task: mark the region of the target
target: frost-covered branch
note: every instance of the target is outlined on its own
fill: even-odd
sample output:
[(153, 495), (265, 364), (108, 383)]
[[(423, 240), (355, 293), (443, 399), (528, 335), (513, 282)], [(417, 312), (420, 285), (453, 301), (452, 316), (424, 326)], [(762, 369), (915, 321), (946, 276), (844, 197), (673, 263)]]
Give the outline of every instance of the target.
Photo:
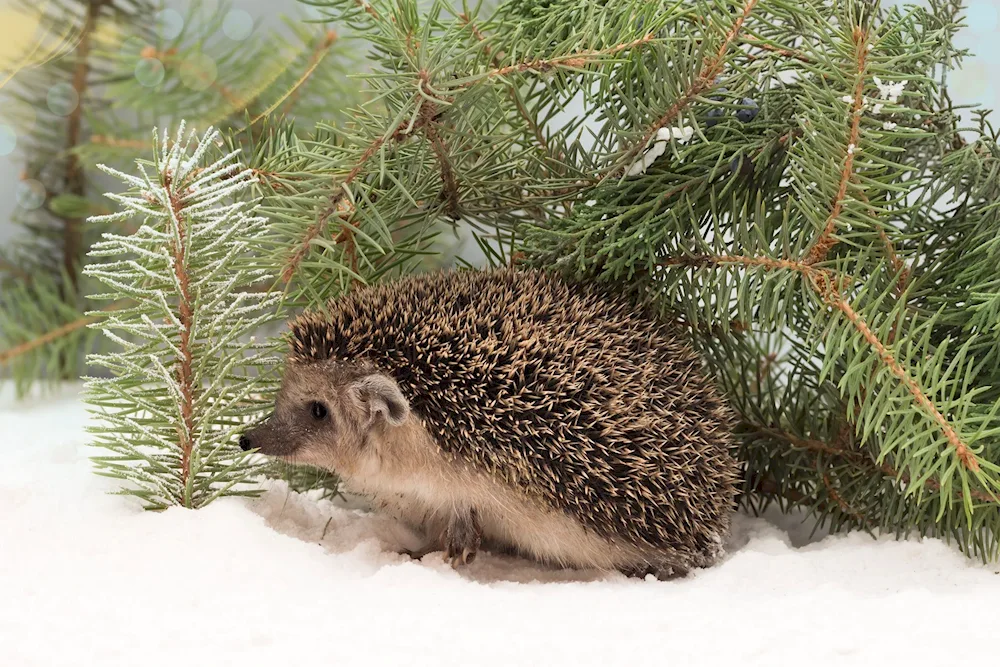
[(195, 143), (194, 131), (185, 136), (183, 123), (172, 141), (166, 134), (154, 144), (157, 155), (154, 164), (138, 163), (139, 177), (104, 167), (133, 188), (127, 194), (110, 196), (123, 207), (119, 212), (91, 219), (98, 224), (135, 218), (142, 222), (133, 235), (108, 234), (92, 248), (91, 256), (104, 260), (87, 266), (86, 275), (102, 282), (112, 291), (99, 297), (129, 301), (111, 316), (95, 312), (96, 324), (119, 349), (112, 353), (90, 355), (90, 363), (111, 371), (111, 377), (92, 377), (87, 380), (87, 400), (99, 410), (103, 421), (93, 429), (97, 444), (110, 452), (94, 459), (99, 473), (129, 482), (121, 492), (139, 497), (148, 509), (161, 509), (174, 504), (196, 509), (219, 496), (252, 493), (239, 484), (255, 471), (248, 457), (234, 445), (234, 428), (252, 408), (246, 398), (271, 360), (251, 335), (272, 318), (278, 297), (247, 289), (269, 277), (254, 265), (266, 230), (265, 218), (256, 215), (258, 203), (246, 199), (257, 178), (237, 162), (235, 153), (212, 157), (221, 136), (211, 129)]

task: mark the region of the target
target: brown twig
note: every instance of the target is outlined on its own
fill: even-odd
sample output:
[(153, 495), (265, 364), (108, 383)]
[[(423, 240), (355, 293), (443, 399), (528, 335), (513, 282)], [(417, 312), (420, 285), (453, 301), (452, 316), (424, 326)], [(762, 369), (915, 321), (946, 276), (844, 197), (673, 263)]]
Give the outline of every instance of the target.
[[(223, 84), (219, 83), (217, 79), (209, 77), (208, 73), (196, 68), (190, 69), (195, 76), (214, 90), (231, 106), (231, 111), (237, 111), (247, 108), (252, 99), (243, 99)], [(177, 50), (173, 48), (166, 51), (157, 51), (153, 46), (146, 46), (140, 54), (143, 58), (155, 58), (161, 61), (164, 65), (177, 60)], [(185, 61), (181, 59), (181, 66)]]
[[(81, 197), (85, 195), (85, 180), (82, 165), (73, 149), (79, 144), (81, 135), (86, 93), (89, 83), (91, 40), (97, 25), (99, 13), (107, 0), (90, 0), (87, 6), (83, 27), (77, 45), (75, 56), (76, 62), (73, 72), (72, 87), (75, 93), (77, 102), (67, 120), (67, 144), (66, 183), (68, 192)], [(68, 299), (78, 290), (78, 265), (84, 251), (83, 242), (82, 221), (78, 218), (63, 218), (63, 268), (70, 281)]]
[[(508, 92), (518, 111), (530, 128), (539, 146), (547, 153), (549, 149), (548, 145), (541, 128), (535, 121), (524, 106), (517, 94), (516, 88), (512, 85), (507, 85)], [(474, 36), (479, 42), (483, 42), (486, 38), (483, 34), (465, 13), (459, 15), (459, 19), (463, 21), (471, 30)], [(501, 67), (500, 61), (496, 54), (492, 53), (488, 45), (484, 45), (484, 50), (491, 58), (491, 63), (497, 68)]]
[(805, 500), (807, 496), (793, 489), (787, 488), (783, 488), (774, 480), (770, 478), (764, 478), (756, 481), (753, 485), (753, 490), (766, 495), (780, 496), (796, 503), (800, 503)]
[(819, 440), (799, 437), (781, 429), (754, 424), (750, 424), (753, 432), (762, 434), (774, 439), (782, 440), (796, 448), (850, 459), (856, 461), (866, 458), (859, 452), (841, 447)]
[[(765, 42), (749, 38), (742, 38), (741, 42), (761, 49), (767, 51), (775, 53), (784, 57), (795, 59), (804, 62), (812, 62), (812, 59), (807, 56), (802, 52), (795, 49), (782, 48)], [(751, 54), (747, 54), (751, 60), (756, 58)]]
[(896, 290), (897, 296), (901, 296), (905, 292), (910, 276), (910, 271), (896, 253), (894, 245), (880, 225), (878, 232), (880, 239), (883, 243), (886, 249), (886, 253), (894, 272), (898, 274), (896, 286)]
[(357, 275), (358, 269), (358, 260), (357, 245), (353, 229), (349, 225), (345, 223), (342, 228), (341, 232), (333, 239), (336, 244), (347, 243), (344, 253), (348, 260), (349, 265), (353, 273)]
[(600, 181), (619, 176), (626, 172), (637, 156), (646, 146), (659, 129), (674, 121), (678, 114), (691, 103), (694, 98), (710, 87), (722, 69), (729, 49), (739, 33), (744, 23), (760, 0), (747, 0), (742, 10), (731, 27), (723, 38), (714, 56), (706, 59), (694, 80), (668, 110), (659, 118), (633, 147), (627, 151), (622, 165), (606, 174)]
[(360, 7), (375, 20), (379, 20), (380, 16), (369, 3), (362, 0), (354, 0), (356, 5)]
[(9, 274), (25, 282), (32, 282), (32, 277), (28, 272), (14, 264), (0, 257), (0, 270)]
[[(11, 359), (28, 353), (36, 349), (70, 334), (88, 325), (101, 319), (101, 315), (87, 315), (79, 318), (56, 328), (31, 340), (24, 342), (5, 350), (0, 350), (0, 364), (8, 363)], [(129, 304), (129, 301), (123, 300), (113, 303), (100, 310), (105, 313), (122, 308)]]
[(306, 69), (294, 85), (281, 112), (281, 116), (286, 116), (290, 112), (301, 96), (302, 88), (315, 71), (339, 36), (334, 30), (330, 29), (326, 33), (323, 39), (314, 50)]
[[(651, 42), (656, 37), (651, 33), (633, 41), (594, 51), (583, 51), (547, 59), (538, 59), (526, 61), (492, 69), (483, 73), (481, 77), (469, 82), (455, 86), (452, 90), (458, 90), (470, 87), (486, 80), (526, 71), (545, 72), (559, 67), (580, 68), (597, 59), (622, 52)], [(751, 0), (754, 4), (758, 0)]]
[(843, 512), (851, 516), (860, 523), (872, 527), (872, 523), (869, 519), (849, 505), (840, 495), (836, 490), (829, 476), (828, 472), (824, 471), (822, 475), (822, 481), (830, 498), (835, 501)]
[(193, 327), (193, 300), (190, 290), (190, 280), (187, 270), (188, 240), (188, 230), (185, 223), (183, 207), (180, 201), (181, 193), (177, 192), (170, 173), (163, 174), (164, 187), (168, 191), (169, 211), (177, 228), (176, 243), (172, 244), (173, 266), (175, 278), (180, 291), (178, 295), (178, 313), (181, 326), (178, 346), (179, 356), (176, 369), (178, 386), (181, 396), (180, 408), (181, 422), (177, 426), (179, 445), (181, 452), (181, 471), (183, 487), (188, 488), (191, 472), (191, 458), (194, 446), (195, 432), (194, 416), (195, 388), (193, 373), (193, 342), (191, 338)]
[(104, 135), (91, 135), (90, 142), (97, 145), (105, 145), (117, 148), (125, 148), (135, 150), (146, 150), (149, 146), (147, 141), (143, 141), (131, 139), (125, 139)]
[(867, 56), (868, 32), (857, 26), (852, 34), (855, 45), (855, 57), (857, 72), (851, 108), (851, 123), (849, 133), (848, 144), (845, 148), (845, 156), (837, 192), (832, 205), (831, 211), (820, 234), (813, 243), (804, 260), (808, 264), (813, 264), (824, 260), (829, 251), (839, 242), (834, 236), (837, 221), (841, 214), (848, 187), (853, 175), (854, 159), (860, 136), (861, 109), (864, 102), (864, 76), (867, 66)]
[[(438, 132), (436, 118), (438, 110), (436, 105), (428, 102), (424, 104), (421, 110), (422, 124), (426, 137), (430, 142), (438, 162), (443, 186), (442, 196), (447, 202), (447, 212), (450, 217), (456, 220), (461, 217), (457, 177), (451, 164), (446, 145)], [(429, 96), (429, 80), (426, 72), (421, 72), (421, 87)]]

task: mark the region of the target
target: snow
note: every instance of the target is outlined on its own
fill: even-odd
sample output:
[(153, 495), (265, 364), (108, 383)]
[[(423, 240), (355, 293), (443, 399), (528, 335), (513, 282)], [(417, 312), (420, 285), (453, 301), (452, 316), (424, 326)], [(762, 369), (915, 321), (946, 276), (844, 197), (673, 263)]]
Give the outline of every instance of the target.
[(690, 140), (694, 133), (694, 129), (688, 125), (683, 127), (662, 127), (657, 130), (652, 144), (635, 163), (628, 168), (627, 175), (632, 176), (644, 173), (652, 163), (666, 151), (668, 141), (672, 139), (682, 143)]
[(879, 77), (875, 76), (873, 79), (880, 92), (880, 96), (892, 103), (896, 103), (903, 90), (908, 83), (908, 80), (904, 80), (895, 82), (887, 82), (883, 83)]
[(0, 657), (9, 666), (310, 665), (811, 665), (959, 663), (988, 656), (989, 638), (966, 627), (972, 615), (987, 614), (1000, 595), (998, 568), (971, 561), (940, 540), (875, 540), (863, 534), (828, 537), (809, 543), (796, 520), (738, 517), (725, 562), (673, 582), (630, 580), (618, 575), (554, 570), (520, 560), (482, 554), (466, 572), (453, 571), (434, 553), (415, 563), (391, 550), (415, 545), (411, 532), (387, 519), (294, 493), (276, 482), (260, 500), (225, 499), (197, 512), (174, 508), (161, 514), (141, 513), (130, 499), (105, 494), (115, 483), (91, 474), (84, 428), (88, 417), (72, 386), (54, 396), (16, 403), (9, 386), (0, 388), (0, 594)]

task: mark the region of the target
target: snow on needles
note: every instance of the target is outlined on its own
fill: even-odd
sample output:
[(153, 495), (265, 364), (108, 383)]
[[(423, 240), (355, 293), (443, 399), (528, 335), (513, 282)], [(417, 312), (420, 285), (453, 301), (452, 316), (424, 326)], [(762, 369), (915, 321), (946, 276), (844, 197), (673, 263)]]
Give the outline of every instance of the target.
[(632, 176), (644, 173), (652, 163), (666, 151), (668, 141), (674, 139), (683, 142), (689, 141), (695, 131), (689, 125), (682, 128), (672, 127), (664, 127), (657, 130), (653, 143), (636, 162), (629, 167), (627, 175)]
[(725, 562), (674, 582), (643, 581), (596, 573), (554, 570), (516, 559), (483, 553), (465, 573), (453, 571), (434, 553), (415, 563), (391, 550), (414, 545), (414, 535), (391, 520), (297, 494), (274, 482), (260, 500), (222, 499), (201, 510), (170, 509), (162, 513), (143, 513), (134, 499), (105, 495), (114, 482), (91, 474), (84, 429), (88, 416), (72, 387), (58, 396), (15, 404), (10, 385), (0, 388), (0, 440), (5, 454), (0, 470), (0, 656), (10, 667), (127, 667), (325, 665), (423, 665), (724, 666), (954, 664), (993, 657), (989, 636), (943, 630), (942, 618), (990, 609), (1000, 594), (1000, 576), (937, 540), (898, 542), (855, 534), (806, 543), (796, 522), (791, 533), (763, 519), (738, 518)]
[(891, 103), (896, 103), (899, 97), (908, 83), (908, 79), (895, 82), (884, 82), (876, 75), (873, 80), (879, 90), (881, 98), (885, 99)]

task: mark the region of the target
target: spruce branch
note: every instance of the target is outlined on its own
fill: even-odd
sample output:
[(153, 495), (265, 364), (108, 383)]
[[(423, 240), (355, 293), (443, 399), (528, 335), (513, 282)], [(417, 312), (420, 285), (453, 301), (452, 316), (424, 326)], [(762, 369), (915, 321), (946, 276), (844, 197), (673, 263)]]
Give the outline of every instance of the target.
[(87, 361), (111, 371), (111, 378), (88, 377), (86, 399), (98, 410), (102, 423), (92, 428), (98, 446), (110, 452), (94, 458), (97, 472), (129, 483), (119, 492), (138, 497), (147, 509), (163, 509), (173, 504), (196, 509), (221, 496), (254, 494), (244, 483), (260, 471), (249, 456), (233, 444), (234, 431), (260, 408), (253, 396), (261, 390), (261, 377), (275, 362), (266, 345), (256, 343), (251, 335), (274, 318), (280, 296), (252, 289), (269, 275), (258, 266), (267, 220), (255, 214), (260, 204), (240, 198), (256, 183), (253, 173), (234, 160), (237, 152), (213, 156), (220, 134), (209, 129), (193, 147), (195, 132), (185, 135), (182, 123), (174, 139), (154, 137), (153, 174), (139, 161), (139, 177), (105, 167), (101, 168), (132, 187), (126, 194), (108, 194), (123, 210), (90, 220), (98, 223), (139, 217), (143, 222), (132, 236), (107, 233), (90, 254), (105, 261), (88, 264), (84, 274), (105, 284), (112, 291), (99, 297), (129, 305), (90, 316), (100, 318), (89, 326), (99, 327), (119, 350), (90, 356)]
[[(743, 427), (743, 436), (764, 437), (786, 444), (790, 447), (828, 456), (863, 468), (867, 474), (876, 474), (880, 472), (889, 478), (903, 482), (907, 486), (911, 485), (911, 478), (906, 472), (897, 470), (886, 461), (878, 463), (861, 450), (848, 447), (841, 442), (834, 441), (830, 442), (801, 437), (782, 428), (744, 422)], [(970, 496), (978, 502), (996, 504), (1000, 503), (997, 497), (976, 489), (969, 489)], [(927, 490), (937, 494), (941, 491), (941, 484), (934, 476), (924, 478), (923, 483)], [(963, 489), (955, 489), (955, 499), (961, 503), (963, 499)]]
[[(545, 138), (542, 128), (535, 118), (531, 115), (518, 95), (517, 88), (511, 84), (507, 86), (508, 95), (517, 108), (518, 112), (527, 124), (536, 142), (543, 151), (547, 153), (549, 149), (548, 143)], [(482, 44), (483, 51), (490, 56), (490, 62), (496, 70), (503, 67), (498, 56), (490, 46), (485, 35), (476, 25), (468, 14), (462, 13), (457, 16), (470, 30), (477, 41)]]
[[(749, 37), (743, 37), (740, 42), (755, 48), (774, 53), (787, 58), (792, 58), (806, 63), (813, 62), (811, 58), (800, 51), (793, 49), (783, 47)], [(748, 55), (752, 61), (758, 57), (752, 53)]]
[[(364, 171), (368, 162), (385, 148), (420, 133), (425, 134), (438, 158), (446, 199), (452, 212), (458, 212), (457, 186), (452, 168), (448, 162), (447, 152), (433, 124), (439, 115), (433, 100), (449, 105), (455, 104), (454, 100), (438, 98), (425, 78), (421, 78), (418, 85), (425, 101), (414, 104), (419, 111), (414, 119), (402, 120), (385, 134), (377, 137), (366, 146), (351, 165), (345, 177), (337, 184), (338, 192), (331, 197), (314, 224), (307, 227), (301, 239), (289, 256), (281, 273), (283, 282), (290, 283), (301, 263), (308, 255), (313, 242), (326, 228), (331, 217), (337, 215), (342, 218), (354, 212), (354, 204), (344, 199), (346, 190)], [(560, 194), (569, 193), (583, 188), (586, 184), (580, 183), (575, 187), (562, 190)], [(534, 68), (526, 67), (522, 71), (527, 71)]]
[(8, 274), (12, 277), (24, 283), (30, 282), (32, 278), (31, 274), (26, 270), (14, 263), (0, 256), (0, 271)]
[(89, 320), (75, 305), (65, 301), (65, 287), (69, 277), (60, 274), (56, 279), (44, 272), (36, 272), (29, 281), (12, 277), (0, 287), (0, 368), (14, 383), (17, 395), (22, 398), (36, 382), (54, 384), (77, 373), (76, 362), (78, 351), (92, 348), (95, 335), (85, 327)]
[(827, 299), (834, 307), (840, 310), (871, 347), (877, 357), (909, 392), (916, 403), (931, 416), (944, 435), (965, 468), (977, 472), (981, 468), (978, 459), (929, 397), (926, 392), (900, 363), (895, 354), (877, 336), (845, 298), (828, 294)]
[[(5, 290), (17, 290), (16, 304), (0, 313), (1, 346), (17, 354), (0, 371), (17, 375), (19, 389), (30, 386), (29, 375), (41, 380), (60, 367), (66, 377), (78, 377), (90, 339), (69, 324), (81, 319), (84, 300), (96, 286), (79, 275), (89, 247), (100, 236), (97, 227), (84, 225), (82, 220), (105, 209), (87, 199), (94, 195), (87, 178), (98, 162), (121, 166), (147, 150), (149, 141), (142, 139), (152, 118), (172, 125), (180, 115), (198, 120), (200, 128), (213, 123), (229, 131), (247, 129), (245, 109), (252, 115), (280, 100), (273, 112), (294, 111), (300, 127), (307, 128), (319, 118), (339, 120), (360, 95), (346, 81), (356, 59), (325, 27), (317, 36), (314, 26), (291, 24), (290, 38), (266, 33), (236, 43), (215, 40), (229, 6), (194, 2), (179, 36), (165, 40), (148, 31), (156, 6), (142, 0), (117, 3), (113, 0), (81, 0), (72, 12), (53, 2), (27, 7), (50, 33), (23, 61), (20, 76), (2, 90), (9, 121), (18, 122), (18, 144), (27, 160), (22, 178), (40, 180), (46, 194), (42, 206), (32, 209), (16, 208), (12, 221), (26, 229), (0, 261), (0, 270)], [(64, 116), (49, 110), (46, 97), (56, 84), (73, 89), (78, 104)], [(52, 281), (58, 281), (65, 307), (55, 308), (45, 292)], [(152, 62), (164, 79), (157, 85), (143, 67)], [(119, 232), (134, 232), (128, 221), (105, 223)], [(201, 69), (200, 62), (217, 65), (218, 77)], [(251, 144), (256, 126), (239, 140)], [(33, 301), (44, 313), (25, 313)], [(20, 294), (26, 290), (38, 292), (32, 297)], [(62, 360), (52, 356), (58, 347)], [(100, 101), (113, 98), (113, 106)], [(20, 103), (8, 105), (8, 97)]]
[[(44, 36), (34, 40), (31, 47), (22, 56), (12, 63), (4, 63), (4, 73), (0, 81), (0, 91), (23, 71), (42, 66), (57, 60), (71, 52), (76, 48), (80, 35), (79, 27), (75, 22), (69, 21), (56, 22), (52, 20), (52, 25), (47, 25)], [(39, 9), (39, 14), (43, 16), (50, 16), (48, 9), (48, 2)]]

